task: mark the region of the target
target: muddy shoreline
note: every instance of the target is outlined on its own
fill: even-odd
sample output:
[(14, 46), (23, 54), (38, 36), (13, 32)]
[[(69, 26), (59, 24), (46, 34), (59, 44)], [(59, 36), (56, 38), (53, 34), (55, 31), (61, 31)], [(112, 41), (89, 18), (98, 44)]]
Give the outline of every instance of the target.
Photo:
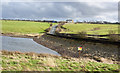
[[(118, 61), (118, 50), (117, 46), (113, 45), (107, 45), (98, 43), (94, 43), (82, 41), (77, 41), (72, 39), (60, 38), (44, 34), (45, 35), (41, 34), (43, 35), (34, 34), (28, 35), (29, 34), (25, 35), (27, 34), (23, 35), (19, 34), (7, 33), (2, 33), (2, 36), (18, 37), (25, 38), (33, 38), (34, 41), (44, 46), (56, 51), (57, 52), (63, 56), (74, 57), (74, 58), (78, 58), (79, 55), (77, 49), (78, 46), (82, 46), (83, 48), (83, 52), (81, 53), (81, 57), (86, 57), (92, 59), (96, 57), (96, 59), (101, 61), (101, 58), (105, 58), (118, 63), (119, 59)], [(111, 48), (113, 49), (107, 50), (110, 48)], [(113, 48), (117, 48), (116, 50), (114, 49)], [(109, 54), (106, 53), (110, 52), (109, 53)], [(102, 47), (99, 47), (100, 46)], [(113, 52), (114, 51), (116, 52)]]
[(0, 33), (0, 36), (7, 36), (14, 37), (27, 38), (31, 38), (36, 37), (40, 34), (27, 34), (15, 33)]

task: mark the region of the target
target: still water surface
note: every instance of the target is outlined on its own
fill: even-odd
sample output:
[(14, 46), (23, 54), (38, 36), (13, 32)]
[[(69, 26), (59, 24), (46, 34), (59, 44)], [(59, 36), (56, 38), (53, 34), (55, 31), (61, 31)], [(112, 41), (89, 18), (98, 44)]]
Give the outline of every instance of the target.
[(34, 41), (32, 40), (34, 39), (28, 38), (21, 38), (11, 37), (5, 36), (0, 36), (0, 39), (2, 37), (2, 50), (14, 51), (27, 52), (43, 53), (51, 54), (60, 56), (61, 55), (57, 53), (57, 52), (50, 49), (46, 47), (44, 47), (44, 46), (39, 44)]

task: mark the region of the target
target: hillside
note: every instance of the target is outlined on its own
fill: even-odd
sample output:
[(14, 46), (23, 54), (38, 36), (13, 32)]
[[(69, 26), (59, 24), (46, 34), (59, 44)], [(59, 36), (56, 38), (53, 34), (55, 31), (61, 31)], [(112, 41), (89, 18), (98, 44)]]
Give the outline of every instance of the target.
[[(18, 21), (6, 20), (2, 20), (2, 33), (22, 33), (26, 34), (31, 33), (41, 33), (46, 32), (44, 30), (48, 28), (50, 25), (50, 23), (44, 22), (40, 22), (26, 21)], [(52, 23), (55, 24), (57, 23)]]
[(63, 26), (63, 27), (67, 29), (65, 30), (64, 30), (60, 33), (71, 33), (75, 34), (81, 32), (86, 32), (86, 34), (90, 34), (101, 35), (105, 35), (110, 33), (108, 32), (112, 32), (111, 31), (115, 33), (113, 34), (118, 34), (118, 28), (120, 25), (116, 24), (87, 24), (83, 23), (79, 24), (71, 24), (69, 23)]

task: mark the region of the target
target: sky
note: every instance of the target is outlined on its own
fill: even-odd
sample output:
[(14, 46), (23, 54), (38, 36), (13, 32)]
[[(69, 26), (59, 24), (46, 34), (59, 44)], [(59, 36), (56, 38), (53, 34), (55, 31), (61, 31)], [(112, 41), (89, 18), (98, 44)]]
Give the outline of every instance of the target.
[(96, 21), (94, 20), (103, 21), (107, 21), (114, 22), (118, 21), (118, 2), (2, 2), (2, 18), (17, 19), (32, 19), (49, 20), (61, 20), (72, 19), (76, 21), (85, 21), (83, 20), (90, 21)]

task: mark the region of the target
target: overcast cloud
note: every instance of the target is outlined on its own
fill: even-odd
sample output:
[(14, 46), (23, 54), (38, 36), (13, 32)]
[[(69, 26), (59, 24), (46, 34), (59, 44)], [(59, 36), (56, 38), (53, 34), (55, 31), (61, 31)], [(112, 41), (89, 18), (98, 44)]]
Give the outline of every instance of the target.
[(63, 20), (67, 19), (71, 18), (69, 19), (80, 20), (101, 20), (114, 21), (118, 21), (118, 3), (116, 2), (95, 2), (97, 3), (91, 2), (3, 2), (2, 5), (2, 18), (17, 18), (22, 19), (20, 18), (31, 19), (46, 19)]

